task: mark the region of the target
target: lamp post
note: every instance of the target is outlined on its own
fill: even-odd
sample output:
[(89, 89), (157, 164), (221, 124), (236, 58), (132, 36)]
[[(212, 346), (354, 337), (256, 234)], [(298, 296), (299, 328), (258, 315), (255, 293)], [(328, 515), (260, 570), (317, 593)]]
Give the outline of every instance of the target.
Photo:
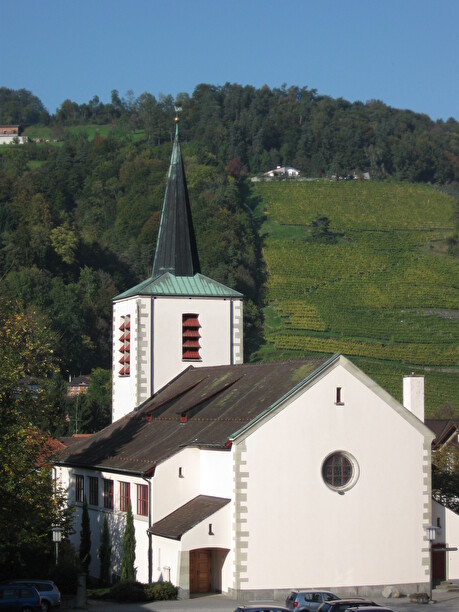
[(59, 544), (62, 540), (63, 528), (58, 526), (53, 526), (52, 528), (52, 532), (53, 542), (55, 542), (55, 560), (56, 566), (58, 563), (58, 548)]
[(426, 527), (425, 526), (427, 538), (429, 542), (430, 567), (430, 581), (429, 596), (429, 600), (432, 601), (433, 576), (433, 543), (436, 537), (436, 534), (438, 530), (438, 527), (430, 525)]

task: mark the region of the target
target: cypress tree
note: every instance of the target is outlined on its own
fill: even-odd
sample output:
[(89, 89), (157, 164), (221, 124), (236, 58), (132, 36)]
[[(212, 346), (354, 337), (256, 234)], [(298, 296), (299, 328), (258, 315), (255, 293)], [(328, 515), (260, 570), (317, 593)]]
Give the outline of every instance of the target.
[(103, 527), (101, 539), (101, 544), (99, 549), (100, 569), (100, 582), (102, 586), (108, 586), (110, 583), (110, 571), (111, 553), (112, 549), (110, 541), (110, 537), (107, 518), (105, 515), (104, 518)]
[(121, 580), (122, 582), (135, 580), (135, 569), (134, 565), (135, 559), (135, 545), (136, 547), (135, 532), (132, 510), (130, 501), (129, 501), (127, 510), (125, 530), (122, 543), (123, 551), (122, 563)]
[(85, 496), (83, 501), (82, 520), (82, 526), (80, 534), (80, 540), (79, 557), (81, 565), (84, 571), (88, 573), (91, 557), (90, 553), (91, 549), (91, 539), (89, 515), (87, 502)]

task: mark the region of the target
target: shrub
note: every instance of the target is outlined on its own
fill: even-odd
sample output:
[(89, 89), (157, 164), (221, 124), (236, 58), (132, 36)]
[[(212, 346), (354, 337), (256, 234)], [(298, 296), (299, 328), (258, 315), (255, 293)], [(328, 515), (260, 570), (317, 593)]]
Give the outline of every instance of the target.
[(146, 601), (145, 585), (135, 581), (123, 581), (111, 587), (110, 592), (110, 598), (120, 602), (141, 602)]
[(152, 601), (169, 600), (176, 600), (178, 596), (178, 587), (174, 586), (171, 582), (166, 581), (162, 582), (151, 583), (145, 586), (145, 592), (148, 600)]

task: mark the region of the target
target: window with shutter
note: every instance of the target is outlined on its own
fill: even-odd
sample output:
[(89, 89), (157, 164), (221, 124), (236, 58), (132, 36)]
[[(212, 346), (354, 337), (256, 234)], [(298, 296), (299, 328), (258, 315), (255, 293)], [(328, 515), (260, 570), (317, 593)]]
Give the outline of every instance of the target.
[(121, 353), (121, 357), (119, 360), (121, 367), (118, 373), (121, 376), (130, 376), (130, 315), (126, 315), (121, 317), (121, 323), (119, 329), (120, 333), (119, 342), (119, 352)]
[(199, 315), (194, 313), (187, 313), (182, 315), (182, 360), (201, 360), (200, 349), (201, 349), (200, 340), (201, 336), (200, 331), (201, 326), (199, 322)]

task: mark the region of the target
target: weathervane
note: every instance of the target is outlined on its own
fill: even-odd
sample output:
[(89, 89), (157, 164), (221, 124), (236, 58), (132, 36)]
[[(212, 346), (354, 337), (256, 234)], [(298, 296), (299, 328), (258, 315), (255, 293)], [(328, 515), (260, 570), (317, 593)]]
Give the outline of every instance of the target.
[(179, 121), (179, 117), (178, 115), (181, 111), (182, 113), (182, 107), (176, 106), (174, 104), (174, 109), (176, 114), (175, 119), (175, 123), (178, 123)]

